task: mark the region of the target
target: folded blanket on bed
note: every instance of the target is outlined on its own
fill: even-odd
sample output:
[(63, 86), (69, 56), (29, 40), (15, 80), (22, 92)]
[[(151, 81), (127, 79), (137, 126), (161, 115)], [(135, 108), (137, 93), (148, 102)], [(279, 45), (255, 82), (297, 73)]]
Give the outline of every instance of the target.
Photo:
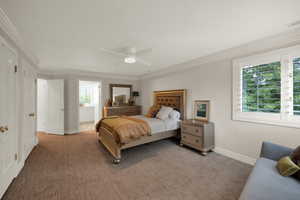
[(124, 116), (117, 116), (113, 117), (105, 118), (97, 122), (96, 129), (98, 133), (100, 129), (100, 127), (102, 127), (110, 131), (114, 136), (118, 144), (126, 144), (130, 142), (138, 139), (143, 136), (151, 135), (151, 131), (150, 127), (146, 121), (132, 117)]

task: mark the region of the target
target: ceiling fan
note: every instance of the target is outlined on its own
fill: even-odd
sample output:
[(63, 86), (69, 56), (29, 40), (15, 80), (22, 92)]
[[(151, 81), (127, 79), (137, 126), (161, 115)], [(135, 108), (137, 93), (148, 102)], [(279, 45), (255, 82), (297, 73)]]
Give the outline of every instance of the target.
[(141, 55), (151, 52), (153, 50), (150, 48), (138, 50), (134, 47), (125, 47), (117, 50), (113, 50), (102, 48), (100, 48), (100, 51), (113, 55), (123, 58), (124, 63), (131, 64), (133, 64), (137, 62), (144, 65), (149, 66), (151, 66), (151, 63), (140, 58)]

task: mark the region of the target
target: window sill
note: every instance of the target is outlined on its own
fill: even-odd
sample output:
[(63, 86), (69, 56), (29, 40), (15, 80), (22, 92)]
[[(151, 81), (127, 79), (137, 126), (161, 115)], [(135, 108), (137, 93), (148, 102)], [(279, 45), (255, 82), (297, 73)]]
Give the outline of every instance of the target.
[(300, 116), (295, 116), (284, 120), (280, 119), (280, 114), (278, 114), (279, 119), (274, 119), (274, 117), (267, 118), (255, 117), (237, 116), (233, 116), (232, 120), (235, 121), (239, 121), (253, 123), (270, 125), (275, 126), (285, 127), (292, 128), (299, 128), (300, 130)]

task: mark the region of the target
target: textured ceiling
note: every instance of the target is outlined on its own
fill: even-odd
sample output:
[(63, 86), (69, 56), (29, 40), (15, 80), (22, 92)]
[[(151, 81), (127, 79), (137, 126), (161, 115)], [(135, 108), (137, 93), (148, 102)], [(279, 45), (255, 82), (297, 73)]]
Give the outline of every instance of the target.
[[(170, 66), (259, 39), (280, 33), (289, 29), (288, 25), (300, 19), (299, 9), (300, 5), (300, 0), (286, 0), (282, 1), (266, 0), (154, 0), (41, 0), (0, 0), (0, 6), (6, 13), (17, 28), (27, 45), (38, 58), (41, 69), (58, 70), (74, 69), (85, 71), (90, 71), (131, 75), (140, 75), (162, 69)], [(141, 57), (150, 62), (153, 66), (146, 66), (139, 64), (123, 64), (121, 58), (110, 55), (100, 51), (101, 48), (116, 49), (127, 46), (132, 46), (139, 49), (152, 48), (151, 52)]]

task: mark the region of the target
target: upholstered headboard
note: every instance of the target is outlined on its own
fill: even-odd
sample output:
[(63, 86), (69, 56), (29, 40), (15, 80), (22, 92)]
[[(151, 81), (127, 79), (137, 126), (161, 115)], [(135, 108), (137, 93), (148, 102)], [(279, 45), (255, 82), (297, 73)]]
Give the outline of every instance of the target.
[(154, 105), (162, 105), (171, 107), (177, 110), (181, 113), (181, 119), (186, 119), (186, 90), (184, 89), (180, 89), (182, 90), (174, 90), (158, 91), (154, 91)]

